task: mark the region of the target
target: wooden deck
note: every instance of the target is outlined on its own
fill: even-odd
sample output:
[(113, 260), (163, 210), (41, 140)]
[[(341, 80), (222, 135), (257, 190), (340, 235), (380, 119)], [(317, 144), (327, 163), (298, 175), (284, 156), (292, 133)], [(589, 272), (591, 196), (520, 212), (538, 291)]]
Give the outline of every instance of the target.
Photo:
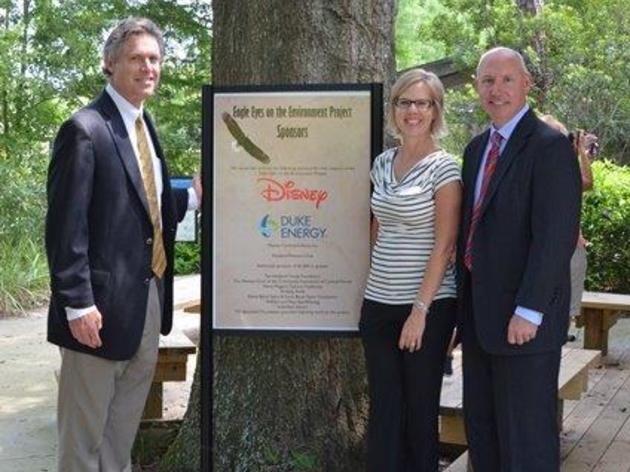
[[(588, 386), (588, 391), (578, 400), (564, 400), (563, 429), (560, 436), (562, 463), (561, 472), (630, 472), (630, 318), (620, 318), (615, 330), (611, 332), (608, 355), (604, 357), (600, 366), (590, 370)], [(462, 457), (448, 468), (448, 472), (466, 472), (466, 458)], [(582, 347), (584, 332), (581, 330), (576, 341), (570, 344), (575, 347)]]
[[(565, 401), (564, 410), (564, 429), (561, 435), (561, 453), (563, 461), (562, 472), (615, 472), (630, 471), (630, 318), (621, 318), (615, 330), (611, 331), (609, 351), (600, 368), (591, 370), (588, 391), (579, 401)], [(576, 344), (581, 345), (581, 339), (577, 338)]]
[[(462, 383), (463, 379), (461, 361), (461, 352), (458, 348), (453, 354), (453, 376), (444, 377), (442, 387), (440, 403), (440, 443), (464, 446), (467, 444), (464, 428)], [(559, 405), (568, 400), (579, 400), (587, 390), (590, 370), (600, 364), (601, 355), (598, 350), (587, 350), (574, 346), (563, 348), (558, 383), (558, 393)], [(563, 421), (563, 416), (559, 415), (558, 420), (560, 425)]]

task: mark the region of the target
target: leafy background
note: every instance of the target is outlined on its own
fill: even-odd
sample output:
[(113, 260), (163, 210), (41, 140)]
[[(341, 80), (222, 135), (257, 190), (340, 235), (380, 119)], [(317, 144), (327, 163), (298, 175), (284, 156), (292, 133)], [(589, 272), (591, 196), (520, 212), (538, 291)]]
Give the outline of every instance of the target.
[[(120, 19), (135, 14), (150, 17), (163, 28), (168, 48), (159, 93), (148, 105), (158, 125), (173, 175), (191, 174), (198, 171), (201, 139), (200, 85), (211, 82), (212, 11), (209, 0), (151, 0), (147, 1), (97, 0), (0, 0), (0, 236), (0, 313), (18, 312), (43, 303), (47, 296), (48, 277), (43, 245), (43, 224), (45, 212), (45, 185), (50, 145), (61, 122), (100, 92), (104, 82), (100, 69), (101, 46), (109, 30)], [(587, 288), (630, 293), (630, 249), (627, 242), (630, 225), (630, 172), (627, 168), (630, 126), (630, 14), (623, 0), (573, 0), (544, 2), (543, 12), (533, 15), (509, 0), (399, 0), (395, 51), (399, 70), (448, 57), (469, 77), (481, 52), (496, 43), (523, 50), (537, 81), (531, 104), (539, 111), (554, 114), (572, 129), (579, 127), (595, 132), (600, 138), (606, 160), (595, 164), (595, 189), (585, 196), (583, 232), (591, 242)], [(486, 126), (486, 118), (479, 108), (472, 84), (447, 91), (449, 134), (443, 145), (457, 155), (471, 136)], [(199, 271), (199, 245), (178, 242), (176, 268), (179, 273)]]

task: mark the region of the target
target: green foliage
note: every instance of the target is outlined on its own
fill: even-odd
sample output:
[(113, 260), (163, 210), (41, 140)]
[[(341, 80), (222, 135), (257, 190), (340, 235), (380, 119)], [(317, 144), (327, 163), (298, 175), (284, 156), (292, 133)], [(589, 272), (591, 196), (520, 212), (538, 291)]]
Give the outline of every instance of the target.
[(175, 246), (175, 264), (174, 271), (176, 275), (183, 275), (201, 272), (200, 261), (200, 253), (201, 249), (199, 243), (187, 242), (178, 242)]
[(155, 466), (160, 457), (162, 457), (176, 436), (181, 422), (172, 420), (161, 422), (159, 421), (143, 423), (139, 429), (134, 442), (131, 454), (133, 464), (141, 464), (144, 470), (156, 470)]
[(609, 161), (598, 161), (593, 164), (594, 178), (594, 189), (585, 194), (582, 216), (582, 228), (584, 236), (590, 243), (588, 250), (588, 265), (586, 285), (588, 290), (630, 293), (630, 224), (630, 168), (616, 165)]
[[(466, 68), (474, 68), (480, 55), (491, 46), (504, 45), (522, 51), (535, 78), (535, 85), (532, 94), (532, 104), (536, 109), (556, 115), (571, 129), (584, 128), (596, 133), (609, 156), (618, 162), (629, 162), (630, 141), (626, 138), (630, 133), (630, 50), (627, 46), (630, 42), (630, 13), (624, 0), (581, 0), (545, 2), (541, 15), (531, 15), (521, 10), (513, 0), (441, 0), (436, 8), (436, 0), (400, 0), (398, 23), (404, 27), (397, 33), (397, 51), (401, 56), (400, 67), (437, 60), (448, 56)], [(477, 113), (461, 113), (451, 118), (465, 121), (450, 121), (474, 130), (482, 124)], [(473, 96), (465, 90), (461, 95), (450, 95), (447, 106)], [(408, 58), (413, 47), (413, 54), (422, 60), (408, 62)]]
[(0, 160), (0, 180), (2, 187), (0, 194), (0, 312), (16, 313), (43, 302), (47, 294), (48, 278), (47, 266), (42, 245), (42, 238), (44, 215), (44, 188), (45, 162), (40, 159), (14, 161)]
[[(629, 162), (630, 106), (630, 13), (623, 0), (546, 0), (541, 14), (533, 15), (519, 9), (515, 0), (400, 0), (396, 44), (398, 64), (400, 69), (449, 57), (465, 69), (474, 69), (481, 54), (490, 47), (504, 45), (522, 51), (535, 78), (530, 103), (535, 109), (553, 114), (566, 123), (569, 129), (583, 128), (594, 132), (599, 136), (603, 154), (617, 162)], [(613, 291), (630, 293), (630, 226), (630, 170), (606, 160), (594, 164), (595, 189), (584, 196), (583, 227), (585, 237), (591, 241), (587, 287), (591, 290)], [(480, 107), (472, 84), (447, 92), (446, 103), (450, 134), (444, 139), (443, 146), (458, 156), (473, 135), (479, 133), (488, 123), (487, 117)]]
[(0, 239), (0, 261), (2, 261), (2, 270), (0, 270), (0, 311), (11, 313), (21, 312), (30, 307), (41, 304), (47, 299), (48, 275), (47, 264), (43, 255), (42, 248), (31, 240), (26, 237), (18, 239)]
[(264, 463), (269, 466), (277, 466), (281, 463), (282, 455), (280, 451), (274, 449), (270, 446), (265, 446), (262, 453), (263, 457)]
[(478, 102), (476, 92), (470, 83), (458, 90), (447, 90), (445, 99), (446, 107), (446, 121), (448, 124), (448, 134), (442, 141), (442, 146), (456, 156), (461, 155), (466, 145), (472, 137), (482, 131), (487, 124), (487, 119)]
[(316, 454), (303, 452), (291, 452), (291, 465), (293, 470), (298, 471), (317, 471), (321, 470), (318, 459)]
[(445, 48), (441, 43), (434, 41), (427, 41), (422, 32), (432, 18), (444, 10), (440, 0), (399, 0), (395, 31), (396, 64), (398, 70), (410, 68), (445, 56)]

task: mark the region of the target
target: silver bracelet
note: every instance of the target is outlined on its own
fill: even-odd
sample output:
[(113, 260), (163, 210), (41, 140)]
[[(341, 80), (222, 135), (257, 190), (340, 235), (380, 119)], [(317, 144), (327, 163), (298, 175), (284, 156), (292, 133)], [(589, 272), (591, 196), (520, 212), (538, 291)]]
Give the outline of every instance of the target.
[(429, 306), (421, 300), (420, 299), (416, 299), (413, 304), (413, 307), (425, 314), (429, 311)]

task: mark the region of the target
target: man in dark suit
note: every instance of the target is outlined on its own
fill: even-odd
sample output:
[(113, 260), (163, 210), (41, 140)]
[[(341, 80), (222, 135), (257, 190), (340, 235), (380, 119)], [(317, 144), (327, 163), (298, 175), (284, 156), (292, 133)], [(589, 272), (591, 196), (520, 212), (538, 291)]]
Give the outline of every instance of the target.
[(578, 235), (580, 200), (580, 178), (576, 159), (568, 139), (539, 120), (526, 103), (531, 77), (520, 54), (508, 48), (494, 48), (483, 55), (477, 69), (476, 85), (482, 106), (492, 121), (491, 128), (473, 139), (466, 148), (462, 173), (465, 187), (462, 228), (458, 245), (460, 310), (459, 327), (462, 333), (464, 381), (464, 411), (471, 461), (476, 472), (542, 472), (559, 470), (559, 444), (557, 420), (557, 385), (561, 348), (566, 338), (570, 290), (569, 263)]
[(172, 325), (173, 248), (176, 226), (188, 207), (195, 207), (201, 196), (198, 181), (194, 191), (172, 190), (162, 150), (154, 127), (143, 107), (145, 100), (154, 94), (159, 82), (164, 46), (161, 32), (149, 19), (131, 18), (120, 23), (111, 33), (104, 47), (102, 68), (109, 81), (101, 95), (63, 124), (54, 143), (48, 179), (48, 211), (46, 221), (46, 246), (51, 276), (51, 297), (48, 321), (48, 341), (61, 346), (62, 364), (60, 373), (58, 408), (59, 470), (64, 472), (131, 471), (130, 453), (156, 365), (160, 332), (167, 335)]

